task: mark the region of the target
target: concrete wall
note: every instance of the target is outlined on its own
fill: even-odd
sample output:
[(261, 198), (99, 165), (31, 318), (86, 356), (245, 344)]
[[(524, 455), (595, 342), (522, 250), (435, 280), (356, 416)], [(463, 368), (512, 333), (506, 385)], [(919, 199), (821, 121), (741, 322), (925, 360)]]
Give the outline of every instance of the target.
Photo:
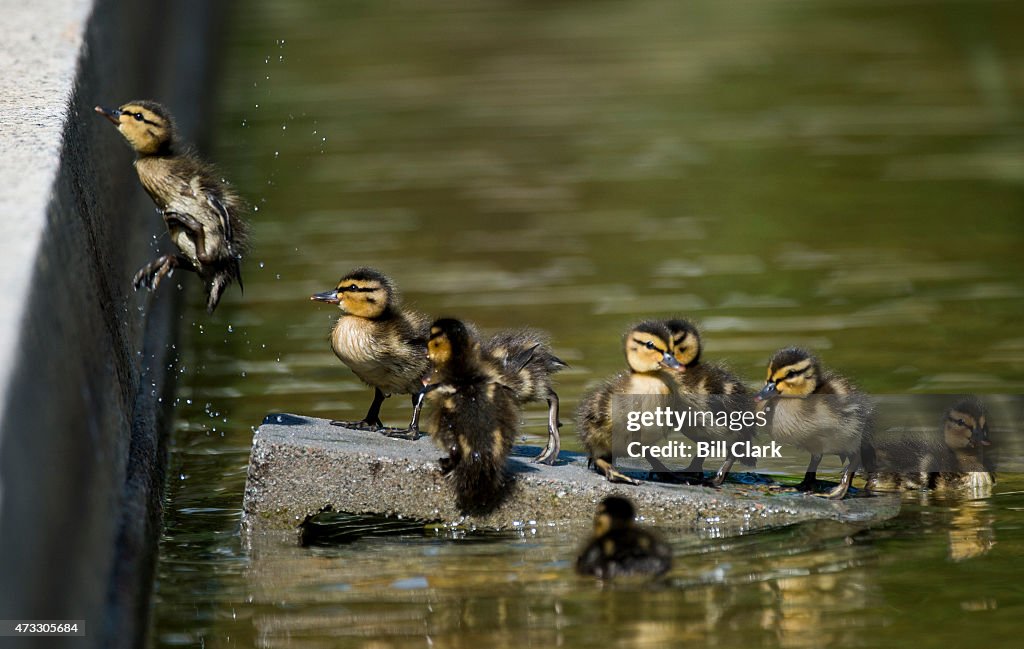
[(167, 243), (162, 222), (139, 185), (131, 164), (133, 156), (109, 123), (92, 112), (95, 104), (117, 105), (129, 99), (158, 98), (170, 106), (186, 136), (194, 140), (208, 84), (214, 4), (195, 0), (180, 2), (141, 2), (126, 0), (34, 0), (30, 3), (5, 3), (5, 37), (0, 43), (0, 232), (4, 252), (0, 261), (0, 527), (0, 619), (85, 619), (87, 638), (0, 640), (2, 646), (138, 647), (146, 630), (166, 464), (165, 442), (172, 386), (173, 342), (181, 295), (171, 282), (154, 295), (131, 290), (131, 274)]

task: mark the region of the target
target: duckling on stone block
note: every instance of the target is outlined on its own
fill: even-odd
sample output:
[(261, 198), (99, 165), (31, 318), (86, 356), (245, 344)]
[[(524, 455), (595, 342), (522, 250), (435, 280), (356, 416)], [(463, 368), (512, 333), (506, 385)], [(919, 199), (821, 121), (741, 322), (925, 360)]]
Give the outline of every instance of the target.
[(610, 481), (638, 485), (637, 481), (616, 470), (612, 465), (613, 437), (613, 409), (614, 397), (618, 395), (652, 395), (673, 396), (675, 380), (670, 374), (682, 367), (671, 351), (671, 334), (662, 322), (644, 321), (630, 328), (622, 338), (628, 370), (606, 380), (583, 397), (577, 411), (577, 429), (580, 440), (589, 453), (589, 463)]
[[(422, 314), (403, 308), (398, 290), (390, 278), (378, 270), (361, 266), (341, 278), (334, 289), (312, 295), (313, 300), (337, 305), (342, 313), (333, 327), (330, 337), (331, 346), (336, 356), (366, 384), (374, 389), (374, 398), (366, 415), (361, 421), (331, 421), (334, 425), (381, 432), (388, 435), (418, 438), (418, 396), (429, 368), (427, 353), (428, 320)], [(380, 418), (380, 409), (385, 399), (392, 394), (412, 395), (414, 415), (407, 429), (385, 428)]]
[(476, 332), (459, 320), (444, 317), (432, 323), (427, 351), (433, 369), (422, 391), (432, 406), (432, 434), (436, 442), (449, 454), (440, 460), (441, 472), (447, 476), (455, 493), (457, 507), (464, 512), (474, 514), (485, 513), (498, 506), (506, 495), (512, 483), (505, 467), (517, 432), (520, 409), (515, 390), (502, 383), (502, 377), (489, 360), (485, 358)]
[(848, 462), (842, 473), (839, 485), (826, 494), (832, 499), (844, 498), (856, 472), (862, 465), (862, 444), (872, 424), (873, 408), (869, 398), (844, 377), (823, 367), (815, 356), (805, 349), (793, 347), (780, 350), (773, 355), (768, 364), (766, 383), (754, 399), (767, 404), (772, 438), (782, 444), (793, 445), (811, 454), (811, 459), (802, 482), (796, 486), (801, 490), (813, 490), (816, 484), (816, 470), (823, 456), (833, 454)]

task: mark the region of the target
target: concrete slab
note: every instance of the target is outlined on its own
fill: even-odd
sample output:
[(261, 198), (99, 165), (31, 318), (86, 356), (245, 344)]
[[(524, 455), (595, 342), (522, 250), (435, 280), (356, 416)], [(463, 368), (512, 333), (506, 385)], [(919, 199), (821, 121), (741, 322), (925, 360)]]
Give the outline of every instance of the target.
[(0, 485), (0, 619), (86, 619), (87, 637), (20, 638), (17, 647), (144, 647), (161, 519), (173, 374), (179, 293), (166, 286), (156, 293), (132, 290), (130, 277), (167, 242), (166, 231), (131, 167), (133, 154), (92, 106), (142, 97), (158, 98), (173, 110), (180, 130), (191, 142), (197, 142), (210, 86), (212, 48), (217, 41), (216, 3), (193, 0), (134, 2), (127, 0), (40, 0), (29, 3), (4, 2), (0, 63), (0, 236), (5, 245), (0, 267)]
[(439, 472), (437, 460), (443, 453), (426, 437), (414, 442), (329, 425), (327, 420), (282, 414), (268, 416), (255, 434), (244, 498), (243, 528), (249, 536), (273, 533), (297, 534), (298, 526), (308, 517), (329, 508), (334, 511), (389, 515), (489, 529), (590, 525), (596, 503), (610, 493), (622, 493), (632, 498), (647, 521), (661, 527), (721, 534), (734, 534), (810, 520), (827, 519), (866, 524), (891, 518), (899, 512), (899, 496), (851, 498), (838, 502), (796, 493), (770, 494), (764, 485), (727, 484), (721, 489), (652, 483), (636, 486), (611, 484), (586, 467), (586, 458), (578, 453), (562, 453), (558, 467), (531, 464), (530, 457), (539, 453), (540, 447), (518, 447), (508, 466), (516, 478), (512, 494), (500, 508), (485, 516), (463, 517), (455, 507), (450, 487)]

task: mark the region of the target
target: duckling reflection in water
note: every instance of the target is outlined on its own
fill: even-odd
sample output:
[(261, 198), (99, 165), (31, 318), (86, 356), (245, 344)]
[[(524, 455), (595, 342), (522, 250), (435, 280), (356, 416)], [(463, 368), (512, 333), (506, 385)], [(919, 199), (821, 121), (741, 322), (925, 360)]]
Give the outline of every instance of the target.
[(633, 326), (624, 336), (624, 349), (629, 370), (606, 381), (583, 397), (577, 412), (577, 429), (580, 440), (589, 453), (589, 463), (610, 481), (637, 484), (635, 480), (614, 469), (612, 465), (613, 423), (613, 398), (617, 395), (660, 395), (669, 396), (673, 394), (674, 379), (668, 373), (680, 369), (680, 364), (672, 354), (670, 345), (671, 335), (662, 322), (646, 321)]
[[(337, 305), (342, 312), (333, 329), (330, 338), (333, 351), (363, 382), (374, 388), (374, 398), (364, 419), (360, 421), (331, 421), (335, 425), (382, 432), (391, 435), (418, 437), (418, 395), (422, 387), (422, 380), (429, 370), (427, 348), (428, 321), (424, 315), (402, 308), (399, 294), (391, 279), (376, 269), (361, 266), (342, 277), (335, 289), (313, 295), (310, 299)], [(407, 429), (385, 429), (380, 418), (380, 410), (385, 398), (393, 394), (411, 394), (415, 412)]]
[(569, 366), (553, 354), (545, 335), (535, 329), (525, 329), (500, 331), (482, 345), (483, 356), (495, 365), (502, 384), (512, 390), (517, 402), (521, 405), (532, 402), (547, 401), (549, 407), (548, 418), (548, 438), (545, 449), (532, 461), (552, 465), (556, 463), (560, 451), (559, 418), (559, 399), (551, 384), (551, 375)]
[[(745, 384), (723, 366), (702, 361), (703, 344), (700, 334), (696, 326), (684, 319), (671, 319), (663, 323), (670, 333), (672, 353), (681, 366), (678, 372), (671, 374), (676, 394), (685, 406), (700, 411), (751, 412), (754, 408), (753, 396)], [(731, 451), (733, 442), (752, 440), (756, 432), (752, 425), (737, 431), (731, 430), (728, 426), (720, 427), (707, 426), (686, 428), (682, 432), (696, 442), (726, 441), (729, 454), (711, 482), (711, 486), (721, 486), (737, 458)], [(695, 454), (690, 464), (683, 472), (690, 478), (703, 481), (703, 455)], [(753, 458), (744, 457), (740, 462), (754, 466), (757, 461)]]
[(859, 391), (845, 378), (822, 367), (816, 357), (805, 349), (787, 348), (777, 352), (769, 361), (766, 384), (754, 399), (768, 402), (765, 410), (770, 410), (771, 434), (778, 443), (793, 445), (812, 454), (803, 480), (796, 489), (812, 491), (816, 484), (816, 470), (824, 454), (835, 454), (848, 463), (842, 474), (839, 485), (828, 493), (828, 498), (839, 499), (844, 497), (861, 462), (863, 440), (872, 422), (873, 410), (868, 397)]
[(433, 369), (422, 390), (428, 400), (434, 407), (432, 411), (433, 435), (436, 441), (449, 455), (440, 460), (441, 472), (449, 478), (456, 495), (456, 504), (463, 511), (469, 513), (485, 513), (500, 504), (510, 482), (505, 467), (516, 434), (520, 410), (515, 391), (501, 382), (502, 377), (484, 356), (476, 335), (463, 323), (455, 319), (443, 318), (432, 323), (429, 335), (428, 356)]
[(161, 212), (171, 238), (179, 250), (178, 254), (163, 255), (139, 270), (133, 278), (135, 290), (144, 285), (153, 290), (177, 268), (193, 271), (204, 281), (207, 293), (207, 311), (213, 313), (225, 288), (234, 280), (242, 287), (240, 263), (246, 248), (247, 225), (239, 214), (245, 209), (243, 202), (213, 168), (179, 145), (170, 114), (162, 105), (152, 101), (142, 100), (129, 102), (112, 111), (98, 106), (94, 109), (113, 123), (138, 156), (134, 164), (141, 183)]
[(595, 514), (593, 535), (578, 556), (576, 567), (577, 573), (604, 579), (635, 575), (661, 576), (669, 571), (672, 565), (672, 549), (654, 533), (635, 524), (635, 511), (631, 502), (623, 497), (609, 496), (600, 503)]
[(988, 495), (995, 482), (995, 475), (990, 456), (986, 452), (990, 444), (987, 412), (980, 400), (969, 398), (958, 402), (943, 414), (940, 430), (932, 432), (908, 431), (902, 434), (893, 434), (889, 431), (872, 434), (865, 444), (865, 464), (868, 471), (868, 488), (872, 490), (927, 489), (967, 491), (978, 498)]

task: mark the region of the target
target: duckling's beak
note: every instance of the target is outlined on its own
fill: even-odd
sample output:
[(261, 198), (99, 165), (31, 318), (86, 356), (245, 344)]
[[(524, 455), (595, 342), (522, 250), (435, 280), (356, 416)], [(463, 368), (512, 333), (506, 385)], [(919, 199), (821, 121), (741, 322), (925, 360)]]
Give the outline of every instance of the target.
[(679, 370), (684, 370), (683, 366), (679, 362), (671, 353), (665, 352), (662, 359), (661, 364), (669, 368)]
[(119, 118), (121, 113), (119, 109), (106, 109), (100, 106), (96, 106), (94, 110), (108, 119), (113, 124), (116, 126), (120, 126)]
[(778, 395), (777, 386), (775, 382), (768, 382), (754, 398), (755, 401), (766, 401)]
[(982, 427), (972, 429), (972, 434), (968, 442), (970, 447), (974, 448), (978, 446), (990, 446), (991, 442), (988, 439), (988, 432), (986, 428)]
[(339, 302), (336, 289), (311, 295), (310, 299), (314, 301), (319, 301), (334, 304), (340, 303)]

